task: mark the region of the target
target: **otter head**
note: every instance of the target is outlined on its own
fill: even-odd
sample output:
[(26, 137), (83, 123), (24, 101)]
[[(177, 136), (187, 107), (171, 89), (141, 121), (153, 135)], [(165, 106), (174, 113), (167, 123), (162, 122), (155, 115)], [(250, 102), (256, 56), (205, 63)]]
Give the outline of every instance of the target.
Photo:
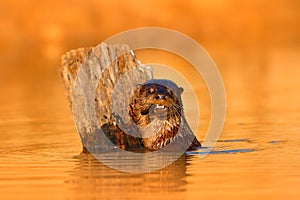
[(172, 141), (178, 131), (180, 127), (183, 113), (181, 100), (180, 95), (182, 93), (183, 89), (176, 86), (173, 82), (165, 80), (152, 80), (142, 84), (144, 85), (139, 85), (130, 98), (129, 105), (129, 114), (134, 123), (138, 126), (140, 131), (143, 138), (144, 146), (150, 149), (157, 149), (162, 147)]

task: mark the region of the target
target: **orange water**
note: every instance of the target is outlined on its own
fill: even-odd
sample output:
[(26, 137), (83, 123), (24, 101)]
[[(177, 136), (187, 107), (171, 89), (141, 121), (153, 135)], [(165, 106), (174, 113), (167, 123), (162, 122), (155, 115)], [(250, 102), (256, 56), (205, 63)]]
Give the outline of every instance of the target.
[[(0, 3), (0, 21), (2, 25), (0, 36), (1, 65), (0, 70), (0, 139), (2, 143), (0, 150), (0, 199), (184, 199), (300, 199), (300, 93), (299, 62), (300, 48), (299, 32), (300, 6), (298, 0), (276, 1), (265, 0), (244, 2), (236, 0), (189, 1), (185, 3), (170, 1), (155, 1), (145, 4), (132, 0), (124, 2), (78, 1), (64, 2), (54, 0), (41, 3), (34, 1), (4, 1)], [(197, 155), (187, 155), (165, 168), (151, 173), (135, 174), (120, 172), (107, 167), (89, 155), (81, 154), (81, 145), (63, 89), (56, 72), (61, 54), (68, 49), (96, 44), (112, 34), (123, 30), (142, 26), (161, 26), (175, 29), (191, 36), (203, 44), (217, 64), (224, 80), (227, 97), (227, 113), (225, 127), (213, 153), (200, 160)], [(196, 134), (202, 141), (210, 117), (208, 97), (197, 94), (202, 100), (202, 120), (200, 124), (201, 130)], [(198, 116), (188, 115), (189, 122), (195, 124)], [(192, 110), (194, 105), (184, 102), (187, 111)], [(148, 58), (141, 56), (145, 62), (149, 62)], [(181, 73), (188, 75), (190, 71)]]
[(221, 70), (224, 79), (228, 97), (228, 111), (224, 130), (217, 145), (215, 150), (249, 149), (253, 152), (211, 154), (200, 160), (197, 155), (186, 156), (180, 159), (165, 169), (145, 174), (129, 174), (116, 171), (102, 164), (90, 155), (80, 155), (81, 148), (79, 138), (75, 130), (71, 112), (68, 107), (63, 90), (58, 79), (54, 79), (52, 82), (37, 84), (28, 80), (24, 83), (20, 81), (15, 82), (9, 87), (2, 85), (2, 94), (0, 110), (1, 153), (0, 164), (0, 189), (3, 199), (53, 199), (57, 198), (68, 199), (130, 199), (138, 198), (191, 199), (205, 198), (240, 199), (266, 198), (271, 199), (296, 199), (299, 195), (300, 176), (299, 149), (300, 144), (299, 127), (300, 95), (297, 91), (300, 81), (294, 67), (297, 61), (297, 52), (289, 52), (284, 56), (292, 62), (283, 67), (278, 54), (283, 55), (282, 51), (273, 51), (263, 71), (251, 66), (245, 65), (241, 71), (238, 64)]

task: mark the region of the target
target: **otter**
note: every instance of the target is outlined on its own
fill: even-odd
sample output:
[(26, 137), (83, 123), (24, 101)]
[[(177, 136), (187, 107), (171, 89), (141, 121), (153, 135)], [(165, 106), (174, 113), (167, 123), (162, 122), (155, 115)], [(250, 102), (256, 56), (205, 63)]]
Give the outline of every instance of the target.
[(183, 107), (181, 97), (184, 88), (179, 87), (173, 82), (169, 80), (159, 79), (152, 79), (142, 84), (137, 86), (130, 96), (128, 106), (129, 117), (135, 126), (130, 125), (126, 128), (124, 126), (124, 122), (120, 118), (114, 123), (110, 123), (104, 124), (101, 128), (107, 137), (119, 148), (130, 151), (135, 151), (141, 148), (146, 151), (150, 150), (151, 151), (157, 150), (167, 146), (173, 151), (195, 150), (201, 147), (201, 143), (197, 139), (191, 130), (184, 116)]
[[(134, 53), (127, 44), (110, 44), (102, 43), (94, 47), (82, 48), (66, 52), (62, 57), (62, 66), (59, 72), (65, 86), (67, 93), (69, 104), (73, 112), (73, 116), (76, 124), (76, 128), (80, 136), (83, 147), (83, 152), (99, 152), (117, 147), (126, 150), (136, 149), (149, 150), (167, 149), (171, 146), (181, 147), (179, 149), (186, 150), (190, 145), (190, 149), (199, 148), (201, 145), (192, 132), (184, 116), (183, 107), (181, 99), (182, 88), (178, 87), (174, 82), (167, 80), (154, 79), (152, 67), (141, 64)], [(107, 143), (107, 138), (113, 145)]]
[[(134, 123), (136, 124), (142, 137), (142, 142), (145, 148), (152, 150), (156, 150), (161, 148), (176, 140), (179, 143), (185, 143), (185, 135), (194, 136), (187, 123), (184, 117), (182, 101), (181, 100), (181, 95), (183, 91), (183, 88), (179, 87), (173, 82), (169, 80), (159, 79), (153, 79), (142, 84), (138, 86), (131, 96), (129, 102), (129, 114)], [(201, 147), (200, 142), (195, 138), (190, 145), (189, 150)], [(183, 130), (179, 132), (182, 125)]]

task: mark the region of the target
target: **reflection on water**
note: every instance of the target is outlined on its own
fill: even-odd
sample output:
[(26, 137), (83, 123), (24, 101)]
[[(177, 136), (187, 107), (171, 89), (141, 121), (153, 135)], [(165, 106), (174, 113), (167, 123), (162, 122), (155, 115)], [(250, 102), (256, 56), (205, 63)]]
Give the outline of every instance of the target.
[[(143, 199), (152, 199), (164, 197), (164, 199), (186, 199), (187, 192), (190, 185), (189, 178), (190, 175), (198, 171), (206, 171), (210, 173), (209, 167), (207, 168), (199, 168), (193, 164), (201, 161), (196, 155), (203, 153), (192, 151), (181, 156), (178, 160), (164, 168), (157, 171), (146, 173), (126, 173), (115, 170), (103, 164), (92, 155), (83, 153), (74, 157), (75, 167), (68, 172), (70, 176), (69, 179), (63, 182), (68, 185), (74, 193), (74, 198), (85, 199), (114, 199), (134, 199), (143, 197)], [(231, 149), (238, 145), (231, 143), (241, 142), (254, 143), (247, 139), (238, 139), (236, 140), (224, 140), (219, 142), (215, 150), (211, 151), (209, 154), (247, 153), (255, 150), (253, 149)], [(196, 176), (197, 180), (194, 187), (198, 185), (200, 191), (202, 186), (211, 183), (205, 182), (205, 178)], [(131, 165), (140, 164), (139, 161), (133, 160), (129, 157), (122, 160), (127, 160)], [(153, 162), (161, 162), (161, 159), (154, 157), (148, 158)], [(109, 160), (111, 162), (118, 163), (118, 160)], [(245, 148), (252, 145), (240, 145)], [(197, 194), (200, 196), (202, 191)], [(252, 146), (258, 147), (257, 144)], [(223, 142), (228, 144), (225, 146)], [(260, 151), (257, 148), (255, 151)]]
[[(91, 155), (87, 154), (82, 154), (76, 157), (75, 166), (69, 173), (71, 174), (70, 180), (66, 180), (64, 184), (71, 185), (74, 193), (74, 198), (87, 199), (134, 199), (138, 198), (149, 199), (158, 198), (162, 196), (166, 196), (166, 199), (182, 199), (183, 194), (186, 192), (186, 172), (187, 162), (186, 164), (187, 156), (185, 155), (181, 156), (178, 160), (165, 168), (154, 172), (138, 174), (134, 173), (125, 173), (110, 168), (100, 162)], [(180, 193), (179, 198), (173, 195), (168, 197), (168, 194), (173, 194), (176, 193)], [(133, 166), (135, 161), (128, 160)]]

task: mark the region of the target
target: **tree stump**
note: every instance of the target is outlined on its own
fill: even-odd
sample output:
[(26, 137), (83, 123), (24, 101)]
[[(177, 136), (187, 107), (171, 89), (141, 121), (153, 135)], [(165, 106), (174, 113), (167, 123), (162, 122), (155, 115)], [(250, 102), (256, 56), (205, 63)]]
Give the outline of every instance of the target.
[[(125, 127), (130, 126), (130, 119), (126, 118), (129, 96), (137, 86), (153, 78), (152, 73), (152, 68), (141, 64), (140, 62), (126, 44), (118, 45), (110, 45), (102, 43), (96, 47), (82, 48), (66, 52), (61, 59), (61, 66), (59, 72), (61, 78), (66, 89), (69, 104), (72, 110), (77, 130), (80, 136), (85, 151), (85, 147), (89, 147), (88, 151), (96, 152), (100, 148), (107, 148), (108, 139), (116, 146), (123, 149), (137, 148), (142, 147), (141, 139), (136, 130), (127, 130), (133, 134), (126, 134), (119, 128), (119, 124)], [(102, 130), (107, 138), (103, 137)], [(120, 115), (123, 116), (120, 121)]]

